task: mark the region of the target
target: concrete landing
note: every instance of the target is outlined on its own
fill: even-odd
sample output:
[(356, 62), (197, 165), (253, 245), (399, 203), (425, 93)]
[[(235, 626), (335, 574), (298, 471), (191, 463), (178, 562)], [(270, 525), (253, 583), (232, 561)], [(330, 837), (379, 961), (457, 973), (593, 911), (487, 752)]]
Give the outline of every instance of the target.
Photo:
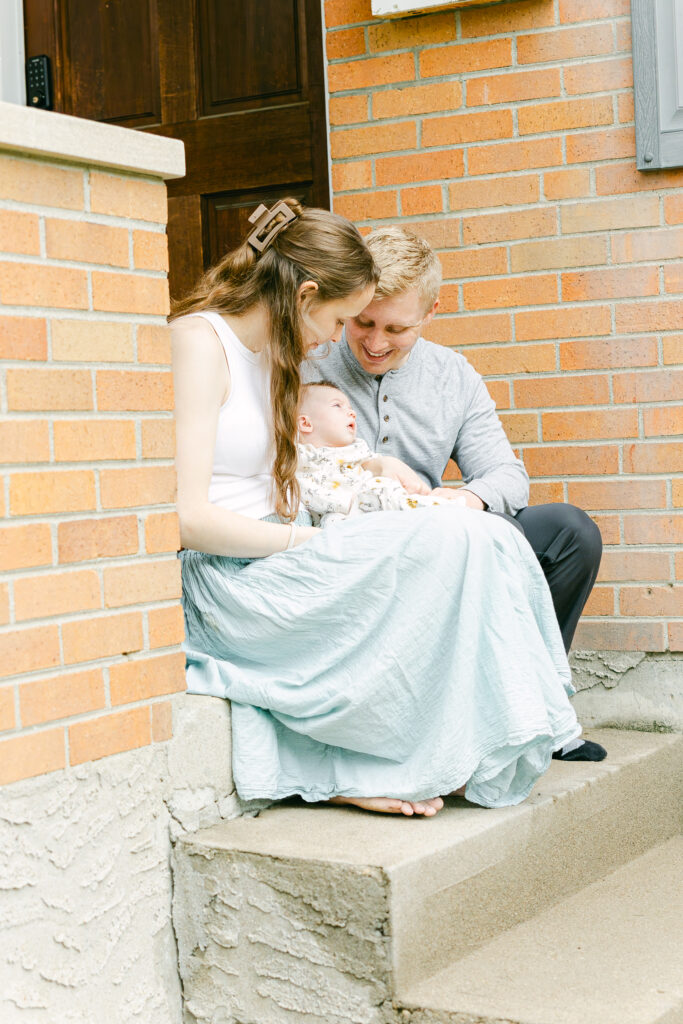
[(683, 839), (679, 837), (659, 846), (573, 896), (489, 942), (484, 947), (410, 990), (402, 1005), (422, 1013), (430, 1011), (429, 1021), (487, 1024), (502, 1021), (517, 1024), (680, 1024), (683, 1020)]

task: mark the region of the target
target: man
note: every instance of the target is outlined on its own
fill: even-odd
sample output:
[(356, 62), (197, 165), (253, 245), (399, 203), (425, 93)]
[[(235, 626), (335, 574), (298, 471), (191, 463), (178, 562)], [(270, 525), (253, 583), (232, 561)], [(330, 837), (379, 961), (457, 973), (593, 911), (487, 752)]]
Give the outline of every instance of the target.
[[(578, 620), (597, 576), (602, 547), (599, 529), (581, 509), (561, 503), (528, 507), (529, 481), (524, 466), (511, 449), (483, 380), (460, 354), (425, 340), (421, 333), (437, 311), (441, 272), (440, 261), (428, 244), (403, 228), (389, 227), (376, 230), (366, 240), (381, 274), (373, 301), (356, 317), (346, 322), (344, 336), (325, 358), (310, 358), (304, 368), (305, 381), (326, 380), (343, 390), (356, 410), (358, 434), (373, 450), (388, 458), (382, 473), (395, 476), (411, 492), (438, 487), (450, 457), (457, 463), (465, 483), (458, 495), (469, 507), (502, 515), (524, 533), (537, 556), (548, 582), (566, 650), (570, 647)], [(599, 744), (578, 740), (552, 755), (564, 760), (602, 760), (607, 752)], [(392, 457), (402, 460), (412, 471), (392, 463)]]

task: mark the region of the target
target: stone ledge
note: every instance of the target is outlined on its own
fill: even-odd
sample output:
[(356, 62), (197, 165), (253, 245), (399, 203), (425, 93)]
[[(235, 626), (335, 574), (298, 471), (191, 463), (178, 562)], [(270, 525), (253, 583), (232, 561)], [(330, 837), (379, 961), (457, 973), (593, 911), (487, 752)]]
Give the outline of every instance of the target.
[(116, 171), (128, 171), (167, 179), (180, 178), (185, 175), (184, 143), (178, 140), (54, 112), (25, 107), (12, 103), (0, 102), (0, 150), (14, 151), (18, 155), (43, 157), (107, 168)]

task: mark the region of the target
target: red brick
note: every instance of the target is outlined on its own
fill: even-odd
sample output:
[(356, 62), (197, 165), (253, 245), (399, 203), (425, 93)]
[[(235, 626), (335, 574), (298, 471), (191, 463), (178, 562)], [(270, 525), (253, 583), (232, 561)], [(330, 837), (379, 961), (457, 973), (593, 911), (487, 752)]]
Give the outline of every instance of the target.
[(463, 284), (463, 296), (464, 308), (470, 310), (545, 304), (556, 302), (558, 297), (557, 279), (555, 275), (538, 275), (527, 277), (506, 277), (484, 281), (471, 282)]
[(629, 366), (653, 366), (657, 364), (658, 353), (656, 337), (640, 337), (638, 338), (613, 338), (601, 340), (567, 342), (560, 345), (560, 365), (563, 370), (576, 370), (610, 368), (623, 368)]
[(56, 666), (60, 662), (58, 626), (49, 625), (0, 633), (0, 677), (16, 675)]
[(620, 519), (619, 515), (608, 515), (593, 514), (591, 517), (598, 527), (602, 536), (603, 544), (607, 545), (620, 544)]
[(674, 443), (662, 442), (631, 444), (624, 446), (624, 472), (628, 473), (649, 474), (666, 474), (680, 472), (683, 468), (683, 442)]
[(459, 177), (464, 173), (464, 159), (462, 151), (451, 149), (447, 150), (377, 159), (375, 163), (376, 182), (378, 186), (414, 182), (420, 183), (437, 180)]
[(60, 563), (66, 563), (122, 556), (137, 553), (139, 547), (137, 521), (135, 516), (129, 515), (62, 522), (58, 526), (58, 539), (59, 559)]
[(92, 471), (56, 471), (52, 471), (14, 474), (10, 479), (10, 507), (12, 515), (43, 515), (55, 512), (70, 512), (94, 509), (96, 499), (94, 475)]
[(512, 111), (508, 110), (483, 111), (485, 112), (455, 114), (445, 117), (436, 117), (424, 119), (422, 129), (422, 146), (427, 147), (455, 145), (492, 139), (511, 138), (513, 133)]
[(331, 137), (331, 154), (333, 159), (369, 155), (397, 150), (414, 149), (417, 141), (415, 121), (402, 121), (394, 123), (381, 125), (373, 124), (363, 127), (332, 131)]
[(66, 622), (62, 626), (64, 664), (70, 664), (130, 653), (141, 650), (144, 644), (142, 628), (142, 618), (139, 612), (135, 612)]
[(520, 64), (537, 63), (552, 61), (567, 61), (578, 57), (595, 56), (612, 52), (613, 47), (612, 24), (597, 25), (593, 24), (586, 27), (571, 29), (561, 29), (549, 32), (517, 36), (517, 59)]
[(599, 125), (610, 125), (613, 121), (613, 110), (611, 97), (593, 97), (589, 99), (572, 99), (540, 104), (532, 104), (520, 108), (518, 112), (518, 129), (520, 135), (565, 131)]
[(387, 56), (354, 60), (347, 62), (328, 65), (328, 86), (330, 93), (365, 88), (373, 88), (379, 85), (395, 83), (401, 81), (412, 81), (415, 76), (415, 64), (412, 52)]
[(411, 232), (426, 240), (435, 250), (449, 249), (460, 245), (460, 220), (450, 215), (425, 221), (411, 221), (410, 226)]
[(586, 131), (568, 135), (566, 139), (566, 159), (568, 164), (579, 163), (592, 163), (596, 161), (612, 160), (635, 156), (635, 131), (633, 127), (620, 127), (611, 129), (603, 129), (593, 132)]
[(44, 360), (47, 356), (47, 340), (46, 323), (44, 319), (29, 317), (10, 317), (0, 316), (0, 359), (12, 360)]
[(6, 785), (27, 778), (33, 777), (61, 769), (65, 767), (65, 751), (64, 732), (61, 728), (31, 734), (11, 737), (0, 742), (0, 785)]
[(593, 264), (601, 265), (607, 261), (607, 236), (597, 235), (579, 238), (555, 238), (534, 242), (522, 242), (511, 247), (510, 252), (511, 269), (513, 273), (524, 271), (559, 269), (574, 267), (585, 267)]
[(603, 551), (598, 577), (598, 581), (624, 582), (643, 581), (657, 581), (668, 580), (670, 573), (668, 553), (656, 551), (632, 551)]
[(579, 337), (609, 334), (611, 329), (610, 307), (604, 306), (577, 308), (564, 308), (553, 310), (519, 312), (515, 314), (516, 332), (517, 340), (522, 341)]
[(433, 14), (423, 14), (418, 17), (409, 18), (385, 19), (370, 26), (368, 33), (371, 51), (407, 49), (452, 41), (456, 38), (456, 20), (451, 11)]
[(345, 29), (327, 33), (326, 40), (326, 54), (329, 61), (348, 58), (366, 53), (365, 33), (362, 27), (357, 28)]
[(633, 75), (632, 60), (628, 58), (612, 58), (607, 60), (582, 63), (564, 68), (564, 79), (566, 92), (570, 95), (605, 92), (633, 87)]
[(0, 527), (0, 571), (28, 568), (52, 563), (52, 545), (50, 527), (45, 524), (31, 524), (18, 526), (6, 526)]
[(510, 386), (509, 382), (501, 380), (488, 380), (486, 383), (487, 389), (491, 397), (494, 401), (497, 409), (509, 409), (511, 404), (510, 393)]
[(628, 333), (677, 329), (681, 325), (683, 314), (683, 301), (668, 300), (657, 302), (626, 304), (621, 304), (616, 307), (616, 330)]
[(502, 142), (485, 146), (473, 146), (468, 151), (468, 173), (472, 175), (498, 173), (519, 170), (529, 170), (533, 168), (550, 167), (563, 164), (562, 143), (561, 138), (548, 138), (506, 143)]
[(603, 650), (662, 651), (666, 649), (666, 638), (663, 624), (653, 623), (614, 621), (590, 622), (585, 621), (579, 623), (573, 646), (574, 650)]
[(530, 481), (530, 490), (529, 505), (536, 505), (560, 502), (564, 502), (564, 484), (560, 481), (542, 481), (544, 482)]
[(667, 228), (632, 232), (621, 232), (612, 236), (612, 255), (615, 262), (620, 263), (683, 258), (683, 229)]
[(668, 624), (668, 646), (669, 650), (677, 652), (683, 650), (683, 623), (679, 622), (673, 622)]
[(461, 316), (457, 318), (440, 318), (431, 322), (427, 330), (428, 338), (438, 344), (463, 346), (482, 343), (507, 342), (512, 339), (511, 320), (509, 314), (485, 314), (481, 315)]
[(585, 616), (606, 616), (614, 614), (615, 604), (615, 588), (600, 586), (594, 588), (591, 593), (585, 606), (582, 614)]
[(597, 299), (628, 298), (640, 295), (648, 297), (659, 293), (659, 275), (657, 267), (645, 267), (641, 268), (608, 269), (561, 274), (563, 301), (583, 301)]
[(27, 726), (41, 724), (101, 709), (105, 706), (105, 695), (103, 678), (101, 668), (88, 671), (72, 673), (66, 673), (25, 683), (19, 686), (22, 725)]
[(478, 244), (513, 239), (553, 235), (557, 229), (557, 218), (554, 209), (537, 209), (507, 212), (499, 214), (481, 214), (463, 219), (463, 237), (465, 244)]
[(629, 0), (560, 0), (559, 10), (561, 23), (568, 23), (582, 21), (594, 21), (598, 19), (611, 19), (621, 16), (626, 16), (630, 14)]
[(405, 188), (401, 190), (401, 208), (404, 216), (421, 215), (443, 211), (444, 204), (442, 187), (437, 185), (418, 188)]
[(479, 347), (462, 353), (481, 375), (488, 375), (539, 372), (555, 369), (555, 351), (552, 345), (526, 345), (508, 344), (496, 347)]
[(387, 190), (356, 194), (348, 194), (334, 197), (334, 211), (338, 214), (354, 221), (358, 221), (387, 218), (395, 218), (398, 213), (398, 193), (394, 190)]
[(520, 175), (481, 179), (468, 179), (456, 182), (449, 186), (449, 202), (452, 210), (459, 210), (529, 204), (537, 202), (540, 192), (538, 175)]
[(18, 622), (30, 619), (47, 617), (94, 609), (101, 607), (100, 581), (96, 572), (92, 570), (58, 573), (34, 576), (16, 580), (14, 585), (15, 601), (15, 615)]
[(571, 376), (566, 374), (559, 377), (552, 377), (516, 380), (514, 384), (515, 406), (519, 408), (534, 407), (561, 407), (579, 405), (591, 405), (607, 404), (609, 400), (609, 383), (606, 375), (591, 375)]
[(8, 464), (38, 462), (44, 462), (50, 460), (49, 427), (47, 420), (0, 420), (0, 462)]
[(648, 616), (664, 617), (669, 616), (683, 616), (683, 588), (675, 588), (671, 586), (629, 587), (622, 587), (620, 595), (620, 610), (622, 615), (633, 617)]
[[(372, 114), (375, 119), (389, 117), (412, 116), (458, 109), (462, 103), (462, 85), (457, 80), (448, 82), (411, 85), (399, 88), (379, 91), (373, 94), (372, 103)], [(361, 97), (347, 97), (355, 99)]]
[(659, 201), (657, 196), (643, 195), (626, 199), (620, 199), (586, 202), (563, 205), (561, 209), (562, 231), (566, 234), (655, 225), (659, 222)]
[(643, 408), (643, 415), (644, 433), (646, 437), (655, 436), (683, 434), (683, 405), (655, 408)]
[(4, 304), (8, 305), (84, 309), (88, 308), (87, 272), (84, 270), (38, 263), (32, 264), (14, 262), (0, 264), (0, 292)]
[(682, 170), (662, 171), (653, 171), (646, 174), (638, 170), (630, 160), (628, 163), (607, 165), (596, 168), (596, 194), (601, 195), (613, 195), (633, 193), (648, 190), (657, 190), (680, 187), (683, 182), (683, 174)]
[(633, 124), (635, 117), (635, 106), (633, 92), (619, 94), (617, 98), (618, 102), (618, 119), (620, 123), (628, 123)]
[(459, 312), (460, 308), (460, 291), (458, 285), (453, 285), (445, 284), (441, 287), (439, 299), (439, 306), (441, 313)]
[(357, 123), (363, 123), (369, 120), (368, 112), (369, 107), (367, 94), (346, 96), (331, 97), (329, 101), (329, 112), (330, 124), (334, 126), (347, 125)]
[(372, 20), (371, 0), (325, 0), (324, 8), (325, 22), (328, 28)]
[(185, 653), (179, 651), (175, 653), (128, 661), (110, 667), (110, 689), (112, 705), (119, 705), (186, 690), (185, 669)]
[(554, 24), (555, 20), (552, 4), (539, 0), (523, 0), (520, 2), (463, 10), (460, 14), (462, 36), (478, 38), (510, 32), (516, 33), (525, 30), (547, 27)]
[(679, 195), (672, 195), (664, 197), (664, 204), (665, 222), (668, 224), (678, 224), (683, 223), (683, 196)]
[(629, 508), (663, 508), (666, 504), (666, 485), (664, 481), (652, 480), (616, 480), (612, 481), (569, 481), (569, 502), (582, 508), (619, 510)]
[(71, 411), (93, 409), (93, 393), (91, 372), (83, 370), (41, 369), (36, 368), (26, 369), (7, 369), (7, 391), (8, 409), (20, 411), (66, 410)]
[(683, 545), (683, 514), (671, 513), (667, 514), (624, 515), (624, 543), (630, 545), (647, 545), (660, 546), (666, 544), (672, 544)]
[(332, 183), (335, 196), (340, 192), (368, 188), (372, 186), (372, 165), (370, 161), (355, 161), (347, 163), (335, 163), (332, 168)]
[(590, 173), (588, 169), (573, 168), (565, 170), (545, 172), (543, 176), (543, 187), (545, 198), (549, 200), (575, 198), (590, 195)]
[(513, 444), (531, 442), (537, 442), (539, 438), (539, 419), (537, 415), (532, 413), (521, 413), (511, 412), (502, 414), (500, 418), (509, 441)]
[(445, 75), (464, 74), (493, 68), (506, 67), (512, 64), (512, 48), (510, 39), (497, 39), (458, 44), (431, 48), (420, 52), (420, 77), (425, 78)]
[(543, 441), (574, 440), (592, 440), (631, 437), (638, 437), (638, 417), (636, 409), (610, 409), (604, 410), (551, 412), (542, 414)]
[(538, 448), (526, 448), (524, 452), (524, 464), (531, 477), (549, 476), (553, 477), (571, 475), (590, 476), (612, 474), (617, 474), (619, 470), (618, 446), (592, 445), (585, 446), (568, 446), (556, 447), (545, 445)]
[(679, 401), (683, 392), (683, 371), (666, 370), (668, 371), (637, 372), (620, 374), (616, 374), (613, 379), (614, 401), (634, 403), (645, 402)]
[(70, 764), (75, 765), (148, 745), (151, 741), (150, 708), (146, 705), (119, 713), (101, 716), (76, 723), (69, 727)]
[(476, 106), (500, 103), (511, 103), (527, 100), (555, 97), (561, 95), (561, 80), (559, 67), (534, 71), (510, 71), (500, 75), (487, 77), (477, 77), (467, 81), (467, 106)]
[(507, 268), (507, 253), (504, 247), (478, 247), (471, 249), (444, 253), (440, 256), (445, 280), (454, 279), (459, 280), (465, 278), (503, 274)]

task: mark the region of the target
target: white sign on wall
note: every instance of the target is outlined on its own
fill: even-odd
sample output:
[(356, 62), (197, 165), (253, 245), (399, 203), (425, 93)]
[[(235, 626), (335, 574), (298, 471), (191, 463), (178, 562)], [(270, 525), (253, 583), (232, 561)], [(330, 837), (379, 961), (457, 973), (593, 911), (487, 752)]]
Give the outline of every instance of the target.
[(24, 66), (24, 29), (22, 0), (0, 0), (0, 101), (11, 102), (24, 105), (26, 100)]
[(374, 17), (396, 17), (426, 13), (438, 10), (455, 9), (476, 4), (483, 7), (488, 4), (504, 2), (504, 0), (451, 0), (450, 4), (441, 0), (397, 0), (372, 0), (371, 10)]

